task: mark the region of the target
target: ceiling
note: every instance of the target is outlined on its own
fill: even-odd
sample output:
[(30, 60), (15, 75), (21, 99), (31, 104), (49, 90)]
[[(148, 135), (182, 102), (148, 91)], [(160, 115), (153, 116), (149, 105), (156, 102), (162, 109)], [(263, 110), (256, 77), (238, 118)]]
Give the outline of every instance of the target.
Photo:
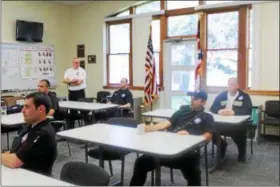
[(48, 2), (62, 4), (72, 6), (83, 4), (88, 3), (93, 1), (83, 1), (75, 0), (77, 1), (69, 0), (67, 1), (50, 1)]

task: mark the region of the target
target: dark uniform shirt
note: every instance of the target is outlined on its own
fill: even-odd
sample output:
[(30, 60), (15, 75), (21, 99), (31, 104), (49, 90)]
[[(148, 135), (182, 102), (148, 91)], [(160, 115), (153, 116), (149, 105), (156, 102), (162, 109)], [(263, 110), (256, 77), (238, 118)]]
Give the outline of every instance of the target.
[(207, 132), (212, 133), (214, 132), (214, 120), (212, 115), (208, 113), (204, 112), (204, 110), (198, 111), (194, 111), (192, 110), (188, 107), (181, 107), (180, 109), (173, 114), (169, 121), (172, 123), (171, 127), (167, 130), (173, 132), (177, 132), (181, 130), (185, 130), (189, 132), (190, 134), (195, 135), (201, 135)]
[[(238, 95), (233, 103), (232, 109), (235, 113), (235, 115), (251, 115), (252, 106), (252, 102), (249, 95), (246, 93), (240, 90)], [(214, 101), (212, 107), (211, 105), (210, 111), (213, 113), (218, 113), (219, 110), (227, 108), (226, 107), (226, 106), (228, 98), (227, 99), (228, 92), (226, 91), (217, 96), (217, 97)]]
[(47, 94), (49, 97), (51, 102), (51, 106), (50, 108), (55, 110), (54, 114), (54, 118), (57, 119), (59, 119), (60, 115), (59, 117), (59, 103), (57, 98), (55, 94), (51, 92), (47, 92), (49, 93)]
[(120, 89), (114, 92), (112, 98), (111, 96), (111, 101), (113, 104), (124, 105), (128, 103), (131, 103), (129, 104), (133, 105), (133, 97), (131, 92), (127, 89)]
[(18, 158), (24, 163), (22, 167), (23, 168), (39, 173), (46, 175), (50, 175), (51, 173), (52, 167), (57, 155), (57, 146), (55, 138), (55, 133), (53, 129), (50, 124), (48, 118), (33, 127), (30, 125), (23, 127), (18, 133), (13, 142), (11, 153), (15, 153)]

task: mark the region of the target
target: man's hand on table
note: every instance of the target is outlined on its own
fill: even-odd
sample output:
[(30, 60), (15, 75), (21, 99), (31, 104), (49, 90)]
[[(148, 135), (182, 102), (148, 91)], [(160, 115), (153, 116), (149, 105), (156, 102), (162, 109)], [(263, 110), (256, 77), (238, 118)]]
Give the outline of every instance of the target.
[(181, 130), (177, 132), (177, 134), (182, 135), (189, 135), (189, 132), (185, 130)]
[(218, 114), (224, 116), (231, 116), (235, 115), (235, 112), (233, 110), (229, 109), (222, 109), (218, 111)]

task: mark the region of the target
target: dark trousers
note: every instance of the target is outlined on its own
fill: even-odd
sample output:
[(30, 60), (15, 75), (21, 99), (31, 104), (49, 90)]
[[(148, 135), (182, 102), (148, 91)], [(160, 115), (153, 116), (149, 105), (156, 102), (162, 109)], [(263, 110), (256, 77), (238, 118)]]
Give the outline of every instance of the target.
[[(230, 136), (236, 145), (238, 149), (239, 156), (238, 157), (240, 160), (244, 159), (246, 155), (246, 148), (247, 140), (246, 133), (247, 133), (246, 129), (241, 129), (237, 131), (236, 131), (231, 135)], [(221, 146), (222, 156), (224, 155), (223, 151), (225, 151), (227, 144), (225, 140), (220, 137), (221, 139)], [(215, 133), (212, 139), (214, 144), (217, 145), (217, 136)]]
[[(84, 99), (85, 97), (85, 90), (83, 89), (81, 90), (73, 91), (69, 90), (68, 99), (70, 101), (78, 101), (80, 99)], [(67, 129), (71, 129), (74, 128), (74, 121), (79, 118), (78, 113), (78, 111), (77, 110), (73, 110), (71, 109), (66, 121), (67, 121)]]
[[(176, 169), (180, 169), (184, 177), (188, 182), (189, 187), (190, 186), (201, 186), (201, 180), (200, 161), (200, 157), (198, 153), (190, 153), (177, 158), (172, 158), (174, 159), (167, 158), (169, 159), (165, 158), (160, 159), (160, 165), (163, 166)], [(155, 159), (154, 157), (146, 155), (143, 155), (137, 159), (135, 163), (133, 176), (132, 177), (130, 184), (130, 186), (143, 186), (145, 183), (147, 175), (148, 172), (154, 170), (156, 166)]]

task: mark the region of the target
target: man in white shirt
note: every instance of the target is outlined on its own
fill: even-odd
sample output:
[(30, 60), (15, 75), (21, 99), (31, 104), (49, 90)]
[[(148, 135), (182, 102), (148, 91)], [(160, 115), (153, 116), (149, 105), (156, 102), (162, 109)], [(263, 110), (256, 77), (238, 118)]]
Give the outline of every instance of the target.
[[(85, 98), (86, 80), (86, 71), (82, 68), (80, 66), (80, 62), (78, 58), (74, 58), (72, 62), (72, 67), (66, 70), (64, 74), (64, 77), (63, 82), (68, 85), (68, 99), (71, 101), (77, 101), (80, 99), (81, 99)], [(70, 129), (74, 127), (74, 121), (72, 120), (75, 120), (77, 116), (77, 111), (75, 110), (70, 110), (70, 118), (72, 122), (67, 124)]]
[[(211, 107), (210, 111), (213, 113), (225, 116), (242, 115), (251, 115), (252, 106), (252, 102), (249, 95), (239, 89), (238, 80), (235, 78), (230, 78), (228, 81), (228, 90), (218, 95), (214, 101), (213, 105)], [(239, 161), (243, 161), (245, 160), (246, 152), (246, 133), (247, 133), (245, 125), (242, 125), (241, 128), (233, 132), (231, 136), (233, 140), (236, 144), (238, 148), (239, 154), (238, 159)], [(226, 152), (227, 144), (225, 140), (221, 139), (221, 157), (224, 157)], [(213, 138), (213, 142), (216, 143), (216, 137), (214, 134)]]

